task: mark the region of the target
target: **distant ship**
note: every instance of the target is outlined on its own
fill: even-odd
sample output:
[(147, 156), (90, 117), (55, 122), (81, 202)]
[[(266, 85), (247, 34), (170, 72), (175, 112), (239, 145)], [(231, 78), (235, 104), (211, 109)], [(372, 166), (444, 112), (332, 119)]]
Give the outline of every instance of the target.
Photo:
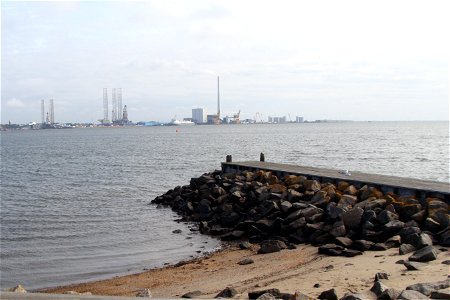
[(175, 117), (174, 120), (173, 118), (169, 124), (172, 125), (182, 126), (183, 125), (195, 125), (195, 123), (191, 121), (187, 120), (177, 120)]

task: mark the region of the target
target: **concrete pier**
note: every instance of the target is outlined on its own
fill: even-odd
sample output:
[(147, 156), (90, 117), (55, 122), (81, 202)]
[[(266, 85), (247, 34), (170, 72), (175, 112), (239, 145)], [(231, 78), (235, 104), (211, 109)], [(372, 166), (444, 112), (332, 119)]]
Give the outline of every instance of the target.
[(346, 181), (359, 188), (365, 185), (373, 186), (385, 193), (392, 192), (398, 195), (415, 195), (416, 199), (422, 202), (428, 197), (434, 197), (441, 198), (450, 204), (450, 184), (445, 182), (441, 182), (409, 178), (372, 174), (350, 171), (348, 173), (339, 170), (275, 163), (256, 161), (244, 161), (242, 162), (228, 162), (222, 163), (222, 171), (229, 173), (246, 170), (251, 171), (261, 170), (266, 171), (270, 171), (279, 177), (287, 175), (302, 175), (323, 183), (327, 182), (334, 183), (341, 181)]

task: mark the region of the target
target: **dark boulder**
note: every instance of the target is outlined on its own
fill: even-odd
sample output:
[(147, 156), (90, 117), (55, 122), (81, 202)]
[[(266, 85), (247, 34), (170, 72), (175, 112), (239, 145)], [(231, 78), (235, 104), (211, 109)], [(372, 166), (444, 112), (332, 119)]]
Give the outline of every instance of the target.
[(341, 298), (339, 299), (342, 300), (368, 300), (368, 298), (364, 296), (359, 294), (347, 293)]
[(262, 295), (267, 293), (270, 294), (276, 298), (278, 298), (281, 294), (280, 290), (278, 289), (267, 289), (265, 290), (257, 291), (253, 291), (248, 293), (248, 298), (251, 299), (256, 299)]
[(338, 297), (335, 289), (333, 287), (332, 289), (324, 291), (318, 296), (318, 299), (323, 300), (338, 300)]
[(374, 281), (384, 280), (388, 280), (389, 278), (389, 274), (385, 272), (379, 272), (377, 273), (376, 273), (374, 277)]
[(346, 211), (347, 210), (336, 206), (336, 203), (332, 202), (331, 202), (327, 204), (326, 211), (327, 215), (331, 220), (335, 220), (339, 218), (342, 214), (342, 213)]
[(393, 288), (388, 288), (382, 292), (378, 297), (377, 299), (380, 300), (396, 300), (399, 296), (401, 292), (402, 291), (397, 290)]
[(437, 291), (443, 289), (448, 289), (450, 286), (450, 281), (448, 278), (447, 280), (429, 283), (419, 283), (411, 285), (407, 287), (406, 286), (406, 290), (411, 290), (419, 292), (424, 295), (426, 296), (430, 296), (433, 291)]
[(181, 296), (181, 298), (198, 298), (201, 294), (202, 296), (202, 292), (197, 290), (198, 291), (194, 291), (186, 293)]
[(414, 252), (412, 256), (408, 257), (410, 261), (427, 262), (429, 261), (436, 260), (438, 255), (438, 250), (437, 250), (432, 246), (428, 246)]
[(399, 216), (395, 213), (389, 210), (386, 209), (382, 211), (377, 217), (378, 222), (382, 224), (386, 224), (392, 221), (396, 221), (399, 220)]
[(345, 248), (341, 246), (334, 244), (326, 244), (324, 245), (323, 245), (318, 248), (318, 252), (319, 254), (323, 254), (331, 256), (338, 256), (342, 255), (342, 252)]
[(411, 271), (418, 271), (422, 269), (426, 264), (418, 262), (410, 261), (406, 261), (403, 263), (406, 268)]
[(399, 254), (402, 255), (407, 254), (413, 252), (417, 250), (413, 245), (409, 244), (402, 244), (401, 246), (400, 244), (399, 250)]
[(413, 290), (403, 290), (397, 299), (400, 300), (421, 300), (429, 298), (427, 297), (421, 293)]
[(350, 247), (352, 249), (358, 250), (361, 251), (365, 251), (370, 250), (370, 249), (374, 244), (374, 242), (363, 240), (357, 240), (353, 241)]
[(333, 226), (330, 232), (331, 235), (337, 238), (338, 237), (343, 237), (345, 236), (347, 232), (344, 224), (343, 221), (336, 221), (333, 225)]
[(233, 298), (236, 294), (237, 296), (237, 291), (233, 288), (231, 287), (227, 287), (215, 296), (215, 298)]
[(344, 249), (341, 254), (342, 256), (347, 257), (353, 257), (364, 254), (361, 251), (353, 249)]
[(336, 244), (341, 246), (347, 248), (351, 245), (353, 241), (350, 238), (346, 237), (337, 237), (335, 240)]
[(375, 281), (373, 285), (370, 290), (372, 292), (378, 297), (385, 291), (388, 287), (385, 285), (380, 281)]
[(358, 229), (364, 211), (360, 208), (354, 208), (348, 211), (347, 211), (342, 214), (342, 219), (344, 223), (346, 228), (351, 229)]
[(264, 240), (266, 241), (262, 241), (260, 245), (262, 247), (258, 250), (258, 254), (263, 254), (275, 252), (278, 252), (284, 249), (287, 249), (287, 245), (282, 241), (276, 240)]

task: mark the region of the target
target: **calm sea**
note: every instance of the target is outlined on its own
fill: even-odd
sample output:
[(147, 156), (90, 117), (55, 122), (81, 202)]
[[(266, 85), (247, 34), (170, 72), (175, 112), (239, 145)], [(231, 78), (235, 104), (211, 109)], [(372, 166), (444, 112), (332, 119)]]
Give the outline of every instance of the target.
[[(277, 125), (203, 126), (181, 127), (146, 127), (21, 131), (1, 132), (1, 245), (0, 286), (6, 288), (20, 283), (29, 289), (40, 288), (103, 278), (140, 271), (189, 258), (218, 247), (218, 241), (190, 231), (190, 225), (174, 222), (177, 217), (170, 209), (160, 209), (148, 204), (154, 197), (178, 185), (188, 184), (191, 178), (219, 168), (226, 155), (233, 154), (233, 160), (258, 160), (260, 152), (265, 153), (266, 161), (367, 172), (449, 182), (449, 126), (447, 122), (352, 122), (348, 123), (312, 123)], [(176, 229), (182, 229), (182, 234), (171, 233)]]

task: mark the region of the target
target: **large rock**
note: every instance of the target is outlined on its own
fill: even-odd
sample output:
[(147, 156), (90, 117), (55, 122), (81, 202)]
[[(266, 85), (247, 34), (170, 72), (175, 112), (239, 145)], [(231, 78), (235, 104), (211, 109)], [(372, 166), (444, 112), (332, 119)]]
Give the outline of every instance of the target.
[(340, 300), (369, 300), (369, 298), (363, 295), (359, 294), (348, 293), (344, 295)]
[(288, 189), (287, 194), (287, 200), (291, 202), (295, 202), (300, 200), (303, 195), (303, 194), (293, 189)]
[(266, 240), (260, 243), (261, 247), (258, 251), (258, 254), (264, 254), (269, 253), (278, 252), (284, 249), (287, 249), (287, 245), (282, 241), (278, 240)]
[(374, 281), (387, 280), (389, 279), (389, 274), (385, 272), (380, 272), (376, 273), (374, 277)]
[(446, 247), (450, 247), (450, 227), (447, 227), (445, 231), (440, 232), (440, 241), (441, 245)]
[(421, 229), (418, 227), (413, 226), (409, 227), (405, 226), (400, 232), (401, 241), (402, 243), (413, 244), (413, 243), (414, 238), (411, 236), (415, 234), (418, 235), (421, 233)]
[(295, 230), (302, 228), (306, 225), (306, 219), (303, 217), (302, 217), (298, 219), (290, 223), (289, 222), (289, 227)]
[(356, 240), (354, 241), (353, 241), (350, 247), (350, 248), (355, 249), (361, 251), (366, 251), (370, 249), (374, 244), (374, 242), (363, 240)]
[(343, 236), (341, 237), (337, 237), (336, 240), (336, 244), (337, 244), (345, 248), (351, 247), (349, 246), (353, 243), (352, 239), (351, 239), (347, 237)]
[(303, 186), (305, 190), (310, 191), (316, 192), (320, 190), (321, 190), (321, 186), (319, 182), (315, 180), (306, 180), (304, 181), (303, 182)]
[(432, 246), (428, 246), (414, 252), (412, 256), (408, 257), (410, 261), (427, 262), (429, 261), (436, 260), (438, 255), (438, 250), (437, 250)]
[(403, 263), (406, 268), (411, 271), (418, 271), (422, 269), (427, 264), (418, 262), (410, 261), (406, 261)]
[(373, 286), (371, 287), (370, 291), (371, 291), (378, 297), (387, 289), (389, 288), (381, 282), (379, 281), (375, 281)]
[(361, 221), (361, 218), (364, 212), (364, 210), (360, 208), (354, 208), (342, 214), (342, 219), (347, 229), (358, 229)]
[(332, 289), (324, 291), (318, 296), (318, 299), (323, 300), (338, 300), (338, 297), (335, 289), (333, 287)]
[(337, 189), (342, 192), (348, 187), (350, 186), (350, 183), (349, 183), (345, 181), (339, 181), (337, 184)]
[(358, 189), (354, 186), (353, 185), (349, 185), (348, 187), (343, 190), (343, 193), (349, 195), (353, 195), (353, 196), (357, 194), (358, 193)]
[(330, 232), (331, 235), (337, 238), (338, 237), (343, 237), (345, 236), (347, 232), (344, 224), (342, 221), (338, 221), (334, 223)]
[(401, 246), (400, 244), (399, 251), (399, 255), (402, 255), (407, 254), (413, 252), (417, 250), (413, 245), (409, 244), (402, 244)]
[(436, 222), (440, 224), (441, 229), (443, 229), (450, 225), (450, 224), (449, 206), (445, 202), (436, 198), (429, 198), (427, 199), (428, 205), (428, 217), (435, 221)]
[(433, 242), (431, 238), (428, 234), (424, 233), (419, 233), (421, 234), (413, 234), (410, 236), (411, 244), (418, 249), (424, 248), (424, 247), (433, 245)]
[(273, 184), (269, 186), (269, 188), (272, 194), (273, 193), (279, 193), (281, 194), (287, 191), (287, 187), (285, 185), (276, 183), (277, 184)]
[(424, 295), (426, 296), (430, 296), (433, 291), (437, 291), (443, 289), (448, 289), (450, 286), (450, 281), (448, 278), (447, 280), (429, 283), (419, 283), (411, 285), (407, 287), (406, 286), (406, 290), (411, 290), (419, 292)]
[(377, 299), (382, 300), (396, 300), (399, 296), (401, 292), (401, 291), (398, 290), (393, 288), (387, 288), (387, 289), (383, 291), (384, 292), (380, 294)]
[(342, 252), (345, 248), (341, 246), (334, 244), (325, 244), (327, 245), (323, 245), (318, 248), (318, 252), (319, 254), (323, 254), (331, 256), (338, 256), (342, 255)]
[(427, 299), (427, 297), (423, 294), (419, 292), (411, 290), (403, 290), (400, 295), (397, 299), (400, 300), (420, 300)]
[(197, 290), (196, 291), (192, 291), (184, 294), (180, 297), (182, 298), (197, 298), (202, 295), (202, 292)]
[(434, 299), (450, 299), (450, 291), (447, 289), (443, 289), (438, 291), (433, 291), (430, 295), (431, 298)]
[[(260, 300), (276, 300), (277, 298), (270, 293), (265, 293), (261, 295), (257, 298), (255, 299)], [(251, 299), (253, 298), (248, 298)]]
[(290, 223), (302, 217), (302, 209), (298, 209), (290, 213), (285, 219), (285, 223)]
[(365, 189), (364, 187), (359, 191), (363, 191), (362, 192), (360, 196), (361, 200), (363, 200), (363, 201), (369, 198), (373, 198), (378, 199), (383, 197), (383, 193), (376, 188), (374, 187), (369, 187)]
[(346, 248), (347, 248), (351, 245), (353, 241), (350, 238), (346, 237), (338, 237), (334, 240), (336, 240), (336, 244), (337, 244)]
[(337, 207), (345, 209), (349, 209), (353, 207), (356, 203), (357, 202), (357, 198), (356, 196), (348, 195), (342, 195), (337, 205)]
[(284, 177), (284, 183), (288, 186), (289, 186), (297, 184), (300, 184), (307, 179), (305, 178), (307, 177), (301, 176), (292, 175), (288, 175)]
[(353, 257), (364, 254), (361, 251), (353, 249), (344, 249), (341, 254), (342, 256), (347, 257)]
[(258, 299), (261, 295), (265, 294), (269, 294), (277, 298), (281, 295), (281, 293), (279, 289), (273, 288), (275, 289), (269, 289), (257, 291), (253, 291), (248, 293), (248, 298), (251, 299)]
[(327, 214), (330, 219), (335, 220), (339, 218), (342, 214), (342, 213), (346, 211), (347, 210), (336, 206), (336, 203), (332, 202), (331, 202), (327, 204), (326, 211)]
[(387, 201), (384, 199), (375, 199), (371, 198), (360, 202), (355, 205), (355, 207), (360, 207), (364, 209), (364, 210), (368, 210), (383, 209), (386, 205)]
[(285, 213), (289, 211), (292, 207), (292, 204), (288, 201), (282, 201), (280, 204), (280, 206), (281, 210)]
[(384, 225), (392, 221), (396, 221), (399, 220), (399, 216), (395, 213), (390, 211), (386, 209), (382, 211), (377, 217), (378, 222)]
[(236, 294), (237, 296), (237, 291), (233, 288), (231, 287), (227, 287), (215, 296), (215, 298), (233, 298)]

